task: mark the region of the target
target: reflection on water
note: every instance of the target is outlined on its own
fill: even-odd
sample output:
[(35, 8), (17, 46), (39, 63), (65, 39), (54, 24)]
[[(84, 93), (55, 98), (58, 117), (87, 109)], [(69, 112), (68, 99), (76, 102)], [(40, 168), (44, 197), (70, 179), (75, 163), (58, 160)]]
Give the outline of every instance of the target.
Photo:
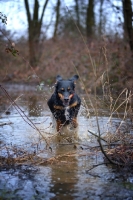
[[(52, 166), (52, 175), (51, 173), (52, 182), (54, 183), (53, 186), (50, 191), (56, 195), (56, 199), (72, 199), (72, 194), (74, 193), (75, 189), (75, 184), (76, 184), (78, 179), (77, 177), (78, 165), (77, 163), (78, 161), (76, 157), (68, 157), (60, 159), (60, 163), (58, 163), (54, 166)], [(72, 145), (67, 146), (59, 145), (56, 149), (56, 155), (61, 155), (66, 154), (66, 149), (67, 147), (67, 151), (72, 153), (74, 150)]]
[[(30, 123), (24, 115), (25, 114), (36, 126), (46, 138), (52, 137), (49, 142), (52, 152), (47, 150), (40, 153), (40, 157), (45, 158), (54, 157), (58, 158), (55, 163), (54, 161), (47, 165), (41, 165), (37, 167), (26, 165), (20, 165), (20, 168), (16, 168), (7, 170), (2, 168), (0, 174), (0, 195), (12, 199), (14, 198), (27, 200), (36, 199), (62, 199), (76, 199), (123, 199), (131, 199), (133, 195), (132, 187), (127, 187), (128, 183), (132, 184), (132, 177), (127, 179), (117, 178), (117, 173), (113, 173), (111, 168), (105, 165), (102, 165), (92, 170), (93, 173), (88, 173), (88, 169), (99, 162), (103, 162), (103, 158), (101, 154), (95, 154), (87, 150), (87, 146), (93, 146), (97, 144), (92, 135), (87, 131), (89, 130), (97, 134), (97, 125), (95, 116), (91, 116), (87, 118), (85, 116), (82, 109), (78, 119), (79, 127), (74, 132), (67, 127), (63, 128), (61, 136), (57, 135), (51, 124), (52, 120), (50, 113), (45, 100), (48, 95), (46, 92), (41, 93), (33, 90), (29, 91), (27, 88), (20, 91), (20, 94), (15, 87), (13, 94), (10, 90), (12, 97), (20, 107), (22, 116), (18, 112), (12, 104), (2, 95), (0, 99), (0, 124), (7, 123), (7, 125), (0, 126), (0, 139), (1, 155), (5, 155), (5, 152), (1, 149), (4, 144), (20, 147), (33, 152), (37, 144), (39, 149), (44, 151), (46, 144), (40, 135), (38, 131), (30, 126)], [(117, 118), (113, 118), (109, 121), (109, 116), (106, 115), (98, 118), (101, 133), (114, 132), (121, 121)]]
[(38, 100), (36, 96), (34, 95), (35, 96), (30, 96), (28, 100), (29, 103), (28, 104), (29, 116), (41, 116), (41, 109), (39, 109), (40, 105), (38, 105)]

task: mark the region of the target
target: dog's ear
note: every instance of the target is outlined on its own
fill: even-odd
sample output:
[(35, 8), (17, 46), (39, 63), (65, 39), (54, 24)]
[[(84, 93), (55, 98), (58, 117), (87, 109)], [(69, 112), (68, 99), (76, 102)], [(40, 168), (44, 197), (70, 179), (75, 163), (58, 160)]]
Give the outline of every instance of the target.
[(57, 82), (63, 80), (61, 76), (59, 74), (58, 76), (57, 74), (56, 79)]
[(74, 76), (69, 79), (69, 80), (74, 81), (78, 79), (80, 77), (78, 75), (74, 75)]
[(61, 76), (59, 75), (57, 75), (56, 78), (55, 88), (57, 91), (58, 82), (63, 80)]

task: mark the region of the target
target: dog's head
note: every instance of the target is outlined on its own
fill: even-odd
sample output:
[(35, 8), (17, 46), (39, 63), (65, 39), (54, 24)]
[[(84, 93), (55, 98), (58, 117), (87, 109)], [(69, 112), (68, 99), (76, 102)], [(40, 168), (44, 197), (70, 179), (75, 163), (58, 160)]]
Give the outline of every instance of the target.
[(74, 95), (75, 89), (75, 82), (79, 77), (78, 75), (74, 75), (72, 78), (65, 80), (59, 75), (56, 78), (56, 82), (57, 80), (55, 87), (56, 92), (60, 99), (63, 103), (63, 105), (67, 107), (68, 106), (71, 99)]

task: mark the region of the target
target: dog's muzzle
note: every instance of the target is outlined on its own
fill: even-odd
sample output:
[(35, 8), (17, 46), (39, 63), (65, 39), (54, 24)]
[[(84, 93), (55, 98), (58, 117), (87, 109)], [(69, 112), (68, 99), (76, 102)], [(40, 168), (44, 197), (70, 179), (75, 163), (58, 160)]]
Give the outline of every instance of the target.
[(69, 106), (70, 99), (72, 98), (74, 94), (66, 94), (64, 95), (60, 93), (58, 93), (59, 96), (62, 101), (64, 106), (66, 107)]
[(63, 101), (63, 105), (65, 106), (69, 106), (69, 103), (70, 99), (68, 98), (64, 98)]

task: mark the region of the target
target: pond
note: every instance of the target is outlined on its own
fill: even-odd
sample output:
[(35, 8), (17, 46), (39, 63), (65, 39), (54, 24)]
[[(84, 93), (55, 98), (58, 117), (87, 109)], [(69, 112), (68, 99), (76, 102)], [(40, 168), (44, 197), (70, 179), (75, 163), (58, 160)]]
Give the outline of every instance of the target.
[[(56, 134), (53, 124), (52, 117), (47, 105), (47, 100), (52, 92), (53, 88), (45, 87), (40, 92), (35, 85), (31, 86), (12, 84), (5, 84), (4, 87), (10, 96), (7, 95), (0, 91), (0, 155), (1, 163), (3, 158), (11, 158), (11, 162), (7, 163), (4, 165), (0, 164), (0, 199), (15, 199), (32, 200), (36, 199), (40, 200), (44, 199), (49, 200), (63, 200), (67, 199), (71, 200), (92, 199), (98, 200), (103, 199), (113, 200), (118, 199), (123, 199), (128, 200), (133, 199), (133, 175), (129, 172), (114, 168), (110, 165), (106, 165), (102, 154), (97, 147), (98, 145), (96, 138), (88, 132), (88, 130), (94, 133), (97, 133), (97, 127), (96, 118), (90, 107), (87, 114), (84, 106), (81, 107), (78, 119), (79, 126), (78, 129), (71, 130), (69, 127), (64, 128), (61, 135)], [(113, 133), (118, 125), (120, 124), (120, 119), (115, 116), (112, 116), (111, 121), (108, 115), (108, 110), (99, 108), (99, 115), (98, 120), (101, 133), (104, 134), (107, 132)], [(12, 158), (16, 159), (16, 163), (12, 163)]]

